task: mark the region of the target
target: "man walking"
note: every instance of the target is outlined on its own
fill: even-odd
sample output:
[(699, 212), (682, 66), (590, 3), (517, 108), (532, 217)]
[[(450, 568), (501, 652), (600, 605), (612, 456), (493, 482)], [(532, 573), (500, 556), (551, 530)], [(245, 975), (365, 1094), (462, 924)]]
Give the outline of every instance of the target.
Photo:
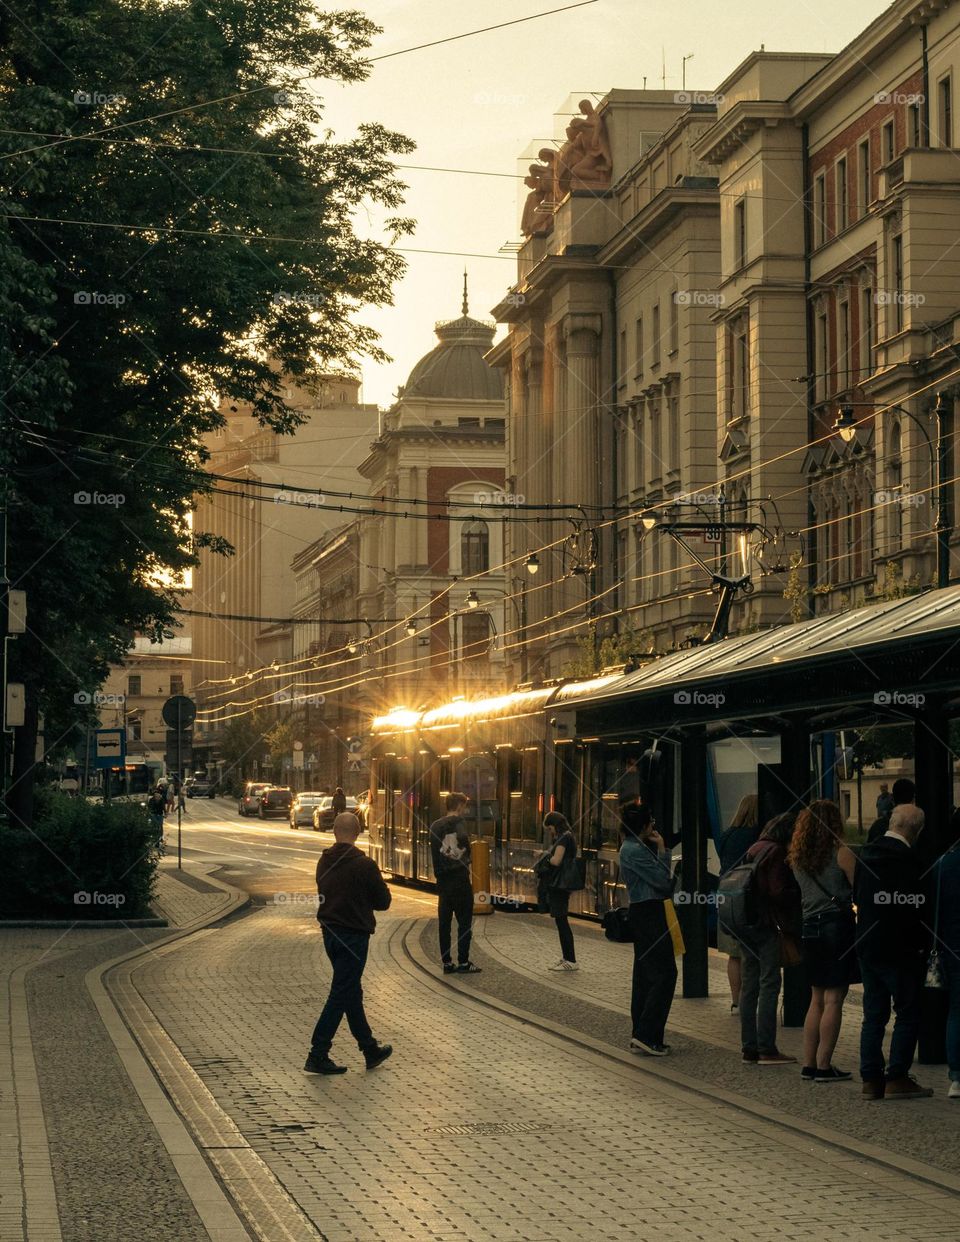
[[(877, 799), (877, 809), (878, 817), (870, 827), (867, 834), (867, 842), (871, 844), (881, 839), (886, 833), (890, 825), (891, 816), (897, 805), (914, 805), (916, 791), (914, 782), (907, 778), (900, 778), (894, 782), (892, 792), (887, 795), (887, 800), (882, 802), (883, 795)], [(881, 791), (887, 787), (881, 785)]]
[[(463, 817), (469, 798), (463, 793), (453, 792), (447, 795), (445, 802), (447, 814), (434, 822), (430, 828), (431, 851), (438, 892), (438, 918), (439, 944), (444, 973), (479, 973), (481, 969), (470, 961), (470, 954), (473, 902), (470, 843)], [(451, 931), (454, 914), (457, 921), (457, 965), (453, 962), (451, 954)]]
[[(910, 1073), (918, 1040), (927, 938), (924, 922), (925, 890), (916, 846), (924, 824), (924, 812), (912, 804), (900, 803), (894, 808), (886, 834), (861, 850), (854, 875), (854, 899), (858, 910), (857, 945), (863, 983), (863, 1010), (860, 1051), (862, 1094), (866, 1100), (927, 1098), (934, 1091), (920, 1086)], [(892, 1007), (895, 1013), (888, 1065), (884, 1062), (883, 1042)]]
[(347, 1068), (336, 1064), (329, 1055), (332, 1042), (343, 1017), (365, 1058), (367, 1069), (374, 1069), (392, 1054), (392, 1046), (379, 1044), (373, 1035), (365, 1014), (361, 981), (367, 958), (370, 937), (376, 926), (374, 912), (389, 909), (391, 895), (375, 862), (356, 847), (355, 842), (361, 830), (357, 817), (349, 812), (337, 815), (333, 827), (335, 844), (323, 851), (317, 865), (316, 877), (319, 901), (317, 916), (322, 928), (324, 948), (332, 966), (333, 976), (327, 1001), (314, 1029), (311, 1048), (304, 1067), (307, 1072), (329, 1075), (345, 1073)]

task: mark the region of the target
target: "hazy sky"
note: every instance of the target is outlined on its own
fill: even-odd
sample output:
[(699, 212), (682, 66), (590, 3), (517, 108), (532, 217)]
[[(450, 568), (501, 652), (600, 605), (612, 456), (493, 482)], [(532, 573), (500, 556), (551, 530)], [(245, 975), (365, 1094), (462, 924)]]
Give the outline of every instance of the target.
[[(397, 288), (395, 306), (364, 315), (380, 332), (392, 364), (364, 367), (364, 398), (387, 406), (417, 360), (434, 345), (433, 322), (459, 315), (463, 265), (469, 270), (471, 314), (484, 319), (514, 281), (515, 260), (497, 255), (502, 244), (519, 240), (519, 196), (526, 193), (517, 174), (532, 140), (551, 139), (567, 122), (556, 113), (570, 97), (614, 88), (660, 88), (664, 57), (667, 89), (680, 89), (682, 56), (694, 55), (687, 63), (687, 89), (713, 90), (752, 50), (836, 52), (888, 6), (878, 0), (759, 0), (755, 3), (701, 0), (668, 3), (639, 0), (600, 0), (592, 5), (380, 62), (368, 83), (346, 87), (317, 84), (326, 101), (328, 123), (344, 138), (363, 120), (379, 121), (412, 137), (419, 149), (402, 163), (510, 174), (506, 177), (409, 170), (405, 175), (409, 188), (405, 213), (418, 219), (417, 233), (402, 245), (485, 256), (465, 258), (450, 254), (408, 254), (408, 274)], [(372, 47), (372, 56), (559, 7), (561, 0), (372, 0), (355, 4), (385, 30)]]

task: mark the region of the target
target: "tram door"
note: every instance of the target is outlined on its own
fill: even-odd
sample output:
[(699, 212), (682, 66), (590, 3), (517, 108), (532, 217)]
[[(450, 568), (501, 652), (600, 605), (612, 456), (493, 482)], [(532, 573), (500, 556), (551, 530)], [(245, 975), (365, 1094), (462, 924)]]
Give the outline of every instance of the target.
[(467, 827), (471, 835), (487, 841), (491, 851), (492, 859), (497, 838), (500, 834), (501, 815), (496, 766), (493, 757), (487, 754), (474, 754), (463, 759), (457, 766), (455, 787), (471, 798), (466, 814)]

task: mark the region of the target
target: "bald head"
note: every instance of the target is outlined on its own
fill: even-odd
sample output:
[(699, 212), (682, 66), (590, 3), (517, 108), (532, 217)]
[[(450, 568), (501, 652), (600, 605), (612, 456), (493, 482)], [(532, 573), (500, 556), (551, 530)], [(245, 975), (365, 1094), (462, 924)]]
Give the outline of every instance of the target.
[(896, 806), (891, 815), (889, 826), (889, 830), (898, 833), (915, 845), (925, 822), (924, 812), (918, 807), (911, 803), (905, 803)]
[(361, 825), (356, 815), (350, 812), (342, 812), (336, 816), (333, 827), (333, 833), (337, 842), (354, 843), (361, 832)]

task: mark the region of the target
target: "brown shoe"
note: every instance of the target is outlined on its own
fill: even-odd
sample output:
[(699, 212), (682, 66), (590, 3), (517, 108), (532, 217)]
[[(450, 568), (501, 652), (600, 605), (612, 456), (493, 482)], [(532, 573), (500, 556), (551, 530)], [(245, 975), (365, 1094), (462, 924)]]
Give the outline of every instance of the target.
[(757, 1061), (760, 1066), (767, 1065), (778, 1065), (795, 1064), (798, 1058), (774, 1050), (773, 1052), (766, 1053), (760, 1052)]
[(907, 1099), (928, 1098), (932, 1097), (934, 1093), (932, 1088), (923, 1088), (911, 1075), (900, 1078), (887, 1080), (885, 1087), (885, 1096), (886, 1100), (895, 1099)]
[(862, 1098), (869, 1101), (874, 1100), (883, 1100), (885, 1091), (885, 1084), (883, 1080), (871, 1080), (867, 1081), (863, 1081), (861, 1091)]

